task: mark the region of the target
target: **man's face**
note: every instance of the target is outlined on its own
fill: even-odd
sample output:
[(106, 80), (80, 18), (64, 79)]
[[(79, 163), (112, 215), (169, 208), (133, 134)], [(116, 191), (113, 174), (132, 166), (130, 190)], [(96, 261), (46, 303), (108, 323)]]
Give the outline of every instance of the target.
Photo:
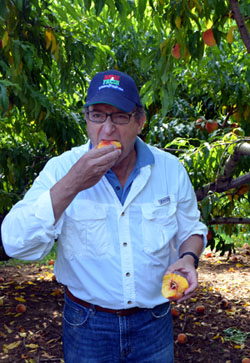
[[(121, 161), (128, 156), (133, 149), (137, 134), (140, 134), (142, 128), (145, 121), (145, 116), (141, 117), (140, 121), (136, 121), (135, 116), (131, 116), (129, 124), (118, 125), (114, 124), (111, 120), (109, 116), (104, 123), (100, 124), (89, 121), (89, 120), (86, 114), (87, 129), (88, 135), (93, 145), (95, 146), (102, 140), (115, 140), (120, 142), (122, 146), (122, 153), (119, 159)], [(103, 104), (97, 104), (95, 105), (89, 106), (89, 111), (99, 111), (107, 113), (124, 112), (111, 105)]]

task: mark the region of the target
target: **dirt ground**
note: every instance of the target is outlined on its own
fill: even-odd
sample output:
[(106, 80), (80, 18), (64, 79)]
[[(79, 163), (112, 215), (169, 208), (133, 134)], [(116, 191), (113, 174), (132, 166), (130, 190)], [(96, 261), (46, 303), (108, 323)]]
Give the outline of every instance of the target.
[[(250, 248), (246, 247), (238, 250), (236, 254), (228, 258), (209, 253), (205, 253), (200, 263), (199, 272), (199, 287), (195, 296), (184, 304), (172, 304), (179, 314), (174, 318), (175, 356), (175, 363), (195, 362), (234, 363), (240, 363), (244, 357), (250, 357)], [(62, 345), (61, 339), (62, 331), (63, 289), (54, 279), (53, 266), (38, 266), (34, 264), (16, 266), (0, 266), (0, 361), (12, 363), (25, 362), (29, 363), (48, 362), (63, 362)], [(185, 333), (187, 337), (187, 342), (181, 345), (177, 340), (178, 333)], [(17, 304), (24, 304), (27, 310), (21, 314), (16, 311)], [(205, 307), (204, 313), (200, 314), (195, 310), (199, 304)]]

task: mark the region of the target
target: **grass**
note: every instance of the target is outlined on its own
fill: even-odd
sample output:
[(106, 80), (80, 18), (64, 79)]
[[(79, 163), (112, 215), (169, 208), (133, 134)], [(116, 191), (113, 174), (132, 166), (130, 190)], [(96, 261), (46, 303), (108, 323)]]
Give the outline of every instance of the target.
[(42, 265), (47, 265), (48, 263), (51, 259), (55, 260), (56, 258), (56, 253), (57, 247), (56, 243), (55, 243), (52, 249), (47, 256), (46, 256), (41, 260), (31, 261), (21, 260), (13, 258), (8, 259), (10, 260), (4, 261), (0, 261), (0, 266), (15, 266), (27, 264), (35, 264), (39, 266)]
[[(41, 265), (47, 265), (48, 263), (51, 259), (55, 260), (56, 258), (56, 253), (57, 247), (56, 242), (49, 254), (42, 259), (43, 260), (35, 261), (28, 261), (12, 258), (6, 261), (0, 261), (0, 266), (14, 266), (26, 264), (34, 264), (34, 263), (40, 266)], [(227, 235), (222, 232), (221, 235), (224, 240), (229, 243), (234, 243), (235, 248), (240, 247), (242, 247), (244, 243), (248, 243), (250, 246), (250, 234), (247, 230), (245, 233), (234, 234), (230, 236)]]

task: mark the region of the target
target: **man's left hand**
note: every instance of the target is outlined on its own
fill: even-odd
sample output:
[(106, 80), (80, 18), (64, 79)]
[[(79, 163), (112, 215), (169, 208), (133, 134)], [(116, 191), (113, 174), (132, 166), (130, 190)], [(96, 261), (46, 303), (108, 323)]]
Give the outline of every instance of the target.
[(179, 273), (188, 280), (189, 286), (185, 291), (183, 295), (180, 299), (176, 300), (178, 303), (187, 299), (194, 295), (195, 291), (198, 286), (198, 274), (194, 266), (193, 260), (192, 256), (184, 256), (184, 257), (178, 260), (173, 264), (169, 266), (167, 272), (166, 270), (166, 274), (171, 273), (175, 273), (175, 272)]

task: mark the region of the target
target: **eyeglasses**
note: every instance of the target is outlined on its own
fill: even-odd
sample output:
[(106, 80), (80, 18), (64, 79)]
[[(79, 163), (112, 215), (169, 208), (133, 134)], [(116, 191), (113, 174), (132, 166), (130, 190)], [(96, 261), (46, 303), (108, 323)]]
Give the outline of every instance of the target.
[(135, 115), (137, 113), (135, 112), (131, 113), (131, 114), (119, 112), (113, 113), (107, 113), (99, 111), (86, 111), (88, 118), (91, 122), (100, 123), (104, 123), (109, 116), (110, 116), (111, 120), (114, 124), (120, 124), (118, 125), (127, 124), (130, 122), (131, 117)]

